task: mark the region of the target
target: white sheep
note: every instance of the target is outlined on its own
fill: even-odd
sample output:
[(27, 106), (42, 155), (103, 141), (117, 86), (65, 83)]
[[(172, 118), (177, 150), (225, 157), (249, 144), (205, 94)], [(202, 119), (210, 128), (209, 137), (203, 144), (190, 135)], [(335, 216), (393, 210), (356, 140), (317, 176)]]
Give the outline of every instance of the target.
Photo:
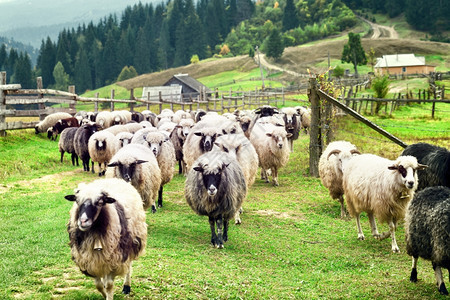
[(310, 128), (311, 122), (311, 108), (300, 106), (296, 106), (297, 111), (300, 116), (301, 120), (302, 128), (304, 129), (305, 133), (307, 133), (309, 128)]
[(273, 183), (275, 186), (279, 186), (278, 179), (278, 170), (286, 165), (289, 159), (290, 152), (287, 138), (291, 135), (281, 126), (277, 126), (270, 123), (262, 124), (257, 121), (251, 132), (250, 136), (250, 140), (258, 154), (259, 163), (262, 169), (262, 178), (268, 182), (267, 170), (271, 171)]
[(153, 127), (148, 127), (137, 131), (133, 136), (131, 143), (136, 144), (143, 144), (145, 143), (145, 139), (148, 134), (148, 133), (158, 131), (157, 128)]
[[(212, 245), (218, 248), (223, 248), (223, 244), (228, 240), (228, 224), (230, 219), (234, 216), (241, 206), (247, 192), (247, 188), (242, 170), (238, 162), (228, 154), (218, 151), (212, 151), (204, 154), (195, 161), (193, 168), (189, 170), (185, 184), (185, 197), (188, 204), (194, 212), (200, 215), (205, 215), (209, 217), (209, 222), (211, 230), (211, 241)], [(217, 233), (214, 229), (217, 224)]]
[(46, 133), (49, 128), (55, 125), (58, 120), (63, 119), (70, 118), (73, 116), (68, 113), (62, 112), (56, 112), (58, 113), (53, 113), (47, 116), (35, 126), (35, 133), (37, 134), (42, 133)]
[(172, 118), (172, 122), (179, 124), (181, 120), (186, 119), (192, 119), (192, 118), (191, 114), (183, 110), (177, 110), (174, 114)]
[(334, 141), (328, 145), (322, 154), (319, 160), (319, 174), (322, 184), (327, 188), (332, 199), (338, 199), (341, 206), (341, 218), (345, 218), (347, 214), (344, 204), (344, 197), (343, 199), (344, 192), (342, 184), (343, 171), (343, 167), (354, 155), (361, 154), (357, 149), (357, 147), (349, 142), (345, 141)]
[(122, 180), (116, 179), (101, 179), (88, 184), (80, 184), (75, 194), (64, 196), (67, 200), (74, 201), (67, 228), (69, 235), (72, 259), (85, 275), (94, 277), (96, 288), (107, 300), (113, 300), (114, 278), (117, 276), (125, 276), (123, 294), (129, 294), (131, 289), (131, 280), (132, 262), (145, 252), (147, 240), (147, 231), (146, 216), (142, 206), (142, 200), (135, 188)]
[[(247, 190), (252, 186), (255, 180), (259, 165), (258, 154), (253, 146), (244, 134), (227, 134), (229, 135), (224, 135), (217, 138), (214, 144), (221, 151), (227, 153), (237, 160), (242, 169), (247, 187)], [(235, 216), (235, 224), (241, 224), (240, 213), (241, 215), (242, 209), (241, 206)]]
[(156, 212), (156, 208), (155, 201), (161, 185), (161, 172), (154, 154), (146, 146), (138, 144), (131, 144), (126, 146), (125, 146), (116, 153), (111, 160), (106, 173), (106, 178), (120, 178), (130, 183), (136, 188), (141, 195), (144, 209), (152, 207), (152, 212)]
[[(343, 176), (343, 185), (345, 198), (348, 210), (351, 216), (356, 218), (358, 233), (358, 239), (363, 240), (365, 238), (361, 228), (360, 217), (360, 212), (366, 212), (368, 216), (372, 231), (372, 235), (377, 239), (381, 240), (390, 236), (392, 240), (392, 252), (399, 252), (399, 248), (396, 241), (395, 232), (397, 226), (397, 222), (404, 218), (406, 206), (411, 201), (418, 186), (417, 170), (427, 167), (418, 163), (416, 158), (412, 156), (400, 156), (394, 161), (371, 154), (362, 154), (352, 158), (345, 166)], [(387, 222), (389, 226), (390, 231), (380, 234), (378, 232), (375, 217), (381, 222)]]
[[(105, 175), (107, 165), (119, 148), (119, 141), (117, 137), (112, 133), (104, 130), (96, 132), (89, 138), (88, 147), (89, 155), (91, 159), (92, 163), (92, 173), (95, 173), (94, 166), (94, 162), (97, 162), (99, 167), (99, 176)], [(103, 163), (103, 168), (101, 167)]]
[(146, 136), (144, 145), (147, 145), (148, 147), (156, 157), (159, 167), (161, 171), (161, 184), (158, 195), (158, 207), (162, 207), (163, 198), (162, 196), (163, 190), (163, 186), (171, 181), (173, 177), (174, 173), (174, 166), (176, 161), (175, 156), (175, 150), (173, 145), (169, 137), (165, 133), (161, 132), (151, 132)]
[(121, 132), (117, 134), (116, 137), (119, 141), (119, 148), (118, 150), (131, 143), (132, 137), (133, 139), (133, 134), (129, 132)]
[(97, 114), (95, 119), (95, 123), (100, 126), (100, 128), (104, 129), (109, 127), (113, 125), (113, 117), (111, 112), (109, 111), (102, 111)]
[(122, 110), (118, 110), (120, 111), (115, 111), (111, 112), (112, 118), (112, 125), (116, 125), (121, 124), (123, 125), (131, 121), (132, 119), (132, 114), (130, 111)]

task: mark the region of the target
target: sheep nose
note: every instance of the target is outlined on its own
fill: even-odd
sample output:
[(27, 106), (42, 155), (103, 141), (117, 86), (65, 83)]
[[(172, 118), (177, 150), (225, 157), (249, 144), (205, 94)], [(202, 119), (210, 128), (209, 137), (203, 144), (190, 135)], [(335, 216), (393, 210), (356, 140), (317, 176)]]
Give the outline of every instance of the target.
[(414, 181), (408, 181), (408, 187), (411, 188), (414, 186)]
[(208, 193), (210, 196), (214, 196), (217, 192), (217, 191), (216, 187), (212, 186), (211, 185), (208, 189)]
[(131, 181), (131, 177), (127, 174), (125, 174), (124, 179), (126, 182), (130, 182)]
[(278, 144), (278, 146), (281, 150), (283, 146), (283, 144)]
[(205, 143), (205, 150), (210, 151), (211, 149), (211, 144), (209, 141)]
[(154, 149), (152, 151), (156, 157), (157, 154), (157, 151), (158, 150)]

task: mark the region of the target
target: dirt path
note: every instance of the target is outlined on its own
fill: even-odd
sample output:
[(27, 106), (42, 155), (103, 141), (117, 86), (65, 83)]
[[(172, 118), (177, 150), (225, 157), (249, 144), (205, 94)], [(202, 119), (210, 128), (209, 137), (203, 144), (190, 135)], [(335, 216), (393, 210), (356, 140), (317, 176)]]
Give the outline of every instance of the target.
[(396, 39), (400, 38), (396, 30), (392, 27), (380, 25), (373, 23), (366, 19), (359, 17), (361, 20), (367, 23), (371, 26), (373, 32), (371, 37), (369, 38), (372, 39), (387, 38), (392, 39)]
[[(290, 75), (298, 77), (309, 77), (308, 75), (299, 73), (289, 70), (284, 69), (278, 66), (272, 64), (267, 61), (265, 55), (262, 53), (259, 54), (259, 59), (262, 66), (267, 69), (284, 72), (289, 74)], [(256, 55), (255, 57), (255, 61), (258, 65), (258, 55)]]

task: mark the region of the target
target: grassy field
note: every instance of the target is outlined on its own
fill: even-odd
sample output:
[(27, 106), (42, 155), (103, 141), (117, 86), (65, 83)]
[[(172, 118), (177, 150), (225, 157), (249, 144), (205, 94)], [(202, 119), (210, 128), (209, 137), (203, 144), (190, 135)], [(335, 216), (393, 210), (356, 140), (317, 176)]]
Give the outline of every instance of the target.
[[(259, 180), (250, 188), (240, 226), (231, 225), (228, 240), (223, 250), (214, 249), (209, 243), (210, 235), (207, 219), (194, 214), (185, 202), (183, 192), (185, 177), (178, 175), (165, 187), (165, 206), (155, 214), (147, 213), (148, 239), (146, 254), (134, 262), (131, 297), (120, 295), (122, 279), (116, 278), (115, 299), (323, 299), (369, 298), (374, 299), (443, 299), (435, 288), (433, 271), (429, 262), (419, 261), (419, 283), (409, 283), (410, 259), (405, 253), (404, 228), (401, 223), (396, 235), (401, 254), (391, 253), (389, 240), (379, 241), (369, 237), (364, 241), (358, 241), (354, 219), (340, 219), (339, 203), (331, 199), (319, 179), (309, 176), (309, 137), (303, 133), (295, 143), (288, 165), (280, 171), (280, 187), (274, 187)], [(32, 130), (9, 131), (8, 137), (0, 139), (0, 254), (0, 299), (101, 299), (92, 279), (82, 275), (71, 260), (66, 229), (71, 204), (64, 199), (79, 183), (95, 180), (97, 176), (70, 165), (68, 156), (61, 165), (57, 143), (50, 141), (43, 135), (35, 135)], [(439, 114), (435, 120), (430, 119), (427, 105), (401, 106), (392, 118), (380, 116), (370, 118), (407, 143), (422, 141), (450, 147), (450, 114)], [(401, 148), (348, 117), (341, 117), (335, 122), (334, 139), (345, 139), (352, 142), (363, 151), (394, 158), (402, 152)], [(368, 237), (370, 232), (367, 218), (363, 214), (362, 227)], [(386, 231), (388, 226), (381, 224), (380, 229)]]

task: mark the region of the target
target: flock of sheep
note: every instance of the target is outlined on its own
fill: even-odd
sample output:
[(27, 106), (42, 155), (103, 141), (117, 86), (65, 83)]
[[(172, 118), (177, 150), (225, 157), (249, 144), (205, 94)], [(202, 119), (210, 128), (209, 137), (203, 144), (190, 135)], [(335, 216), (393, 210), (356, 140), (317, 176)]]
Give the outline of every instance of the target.
[[(191, 112), (164, 110), (158, 115), (147, 110), (140, 113), (124, 111), (92, 113), (80, 112), (73, 116), (62, 113), (49, 115), (35, 127), (36, 133), (47, 132), (49, 138), (55, 139), (60, 134), (59, 147), (62, 163), (65, 152), (72, 154), (72, 165), (78, 165), (78, 157), (82, 160), (84, 171), (96, 173), (94, 163), (98, 163), (98, 175), (107, 177), (88, 184), (81, 183), (66, 199), (75, 202), (71, 210), (68, 228), (73, 259), (83, 273), (95, 278), (96, 287), (106, 299), (113, 299), (113, 277), (125, 275), (123, 291), (127, 295), (130, 291), (131, 261), (137, 258), (145, 249), (147, 234), (144, 211), (151, 208), (153, 213), (163, 205), (163, 188), (174, 176), (176, 162), (180, 173), (186, 176), (184, 193), (186, 201), (196, 214), (208, 216), (211, 232), (211, 244), (220, 249), (228, 239), (229, 220), (234, 218), (236, 225), (241, 223), (242, 205), (260, 167), (262, 180), (278, 185), (278, 170), (287, 164), (294, 140), (298, 138), (301, 131), (308, 131), (310, 124), (310, 110), (303, 107), (285, 107), (281, 111), (267, 105), (252, 111), (238, 111), (221, 115), (201, 110)], [(450, 269), (450, 152), (446, 149), (423, 143), (411, 145), (394, 161), (371, 154), (362, 154), (351, 142), (337, 141), (329, 144), (318, 161), (320, 178), (333, 199), (340, 199), (342, 218), (347, 215), (344, 198), (348, 212), (356, 219), (359, 239), (364, 240), (359, 217), (362, 211), (367, 213), (373, 236), (377, 239), (392, 238), (392, 252), (400, 252), (395, 237), (396, 224), (405, 218), (407, 253), (414, 258), (410, 281), (417, 281), (417, 258), (432, 260), (439, 291), (448, 295), (440, 268)], [(389, 225), (389, 232), (379, 234), (374, 218)]]

